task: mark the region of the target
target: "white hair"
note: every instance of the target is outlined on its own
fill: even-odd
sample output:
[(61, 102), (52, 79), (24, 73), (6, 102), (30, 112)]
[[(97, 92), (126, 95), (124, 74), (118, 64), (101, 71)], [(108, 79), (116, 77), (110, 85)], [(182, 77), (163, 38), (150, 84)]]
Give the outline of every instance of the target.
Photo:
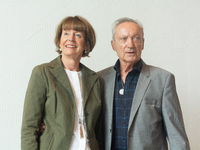
[(126, 22), (132, 22), (138, 25), (139, 27), (140, 25), (140, 29), (141, 27), (143, 37), (144, 37), (143, 26), (138, 20), (134, 20), (130, 18), (125, 17), (121, 18), (115, 21), (112, 25), (112, 38), (114, 42), (115, 40), (114, 35), (115, 37), (116, 27), (120, 24)]

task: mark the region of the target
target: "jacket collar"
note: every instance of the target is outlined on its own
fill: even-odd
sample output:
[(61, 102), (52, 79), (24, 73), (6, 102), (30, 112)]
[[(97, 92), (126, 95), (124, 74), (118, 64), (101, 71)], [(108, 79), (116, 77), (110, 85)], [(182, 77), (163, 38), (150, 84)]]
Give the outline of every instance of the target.
[[(72, 97), (73, 95), (73, 94), (68, 77), (64, 69), (62, 64), (61, 59), (62, 56), (61, 55), (56, 58), (57, 59), (52, 60), (49, 64), (50, 71), (56, 79), (68, 92)], [(91, 91), (93, 86), (98, 78), (97, 74), (93, 71), (88, 68), (82, 64), (80, 62), (80, 68), (82, 75), (82, 91), (83, 101), (83, 105), (84, 107), (89, 96), (90, 91)]]
[(129, 131), (131, 125), (137, 112), (139, 107), (140, 107), (142, 100), (149, 85), (151, 81), (150, 76), (150, 71), (148, 65), (146, 65), (143, 61), (142, 68), (138, 81), (135, 92), (134, 97), (132, 103), (132, 105), (130, 115), (129, 121), (128, 130)]

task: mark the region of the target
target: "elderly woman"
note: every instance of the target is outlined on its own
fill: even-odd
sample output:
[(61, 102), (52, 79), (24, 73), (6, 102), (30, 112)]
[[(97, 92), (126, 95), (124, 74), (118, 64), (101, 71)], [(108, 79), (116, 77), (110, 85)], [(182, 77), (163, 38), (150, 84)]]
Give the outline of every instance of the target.
[[(101, 142), (100, 141), (99, 133), (101, 133), (101, 123), (99, 115), (101, 109), (100, 86), (100, 81), (96, 73), (89, 69), (80, 62), (81, 57), (89, 56), (88, 55), (94, 47), (96, 42), (95, 32), (89, 22), (80, 16), (73, 17), (67, 17), (62, 20), (58, 26), (55, 38), (55, 45), (60, 56), (50, 62), (34, 67), (28, 86), (25, 99), (21, 135), (21, 150), (35, 150), (39, 149), (44, 150), (90, 150), (88, 149), (98, 150)], [(40, 137), (39, 130), (42, 121), (45, 125), (45, 130)]]

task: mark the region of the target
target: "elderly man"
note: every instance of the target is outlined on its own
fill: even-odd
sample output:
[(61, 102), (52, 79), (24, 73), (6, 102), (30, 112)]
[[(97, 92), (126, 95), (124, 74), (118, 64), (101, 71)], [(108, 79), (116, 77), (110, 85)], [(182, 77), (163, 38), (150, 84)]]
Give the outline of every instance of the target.
[(178, 98), (176, 91), (174, 75), (164, 70), (145, 64), (141, 58), (141, 54), (144, 47), (143, 28), (141, 24), (134, 20), (127, 18), (122, 18), (114, 22), (112, 33), (113, 37), (111, 42), (113, 50), (116, 51), (119, 58), (114, 66), (110, 67), (99, 72), (103, 85), (103, 91), (102, 95), (103, 105), (103, 109), (105, 144), (105, 150), (163, 150), (167, 150), (168, 148), (167, 140), (168, 138), (170, 150), (189, 150), (189, 142), (184, 127), (183, 119)]

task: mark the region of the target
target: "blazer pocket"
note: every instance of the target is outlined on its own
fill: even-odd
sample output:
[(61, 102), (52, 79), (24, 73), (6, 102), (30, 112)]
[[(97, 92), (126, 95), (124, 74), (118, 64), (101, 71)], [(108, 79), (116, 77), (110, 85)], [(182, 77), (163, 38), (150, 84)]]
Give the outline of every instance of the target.
[(54, 137), (53, 134), (43, 134), (40, 138), (40, 149), (43, 150), (43, 149), (46, 150), (50, 150), (52, 146)]
[(145, 95), (144, 100), (146, 101), (144, 101), (146, 105), (157, 106), (159, 106), (161, 101), (160, 102), (161, 96), (161, 94), (159, 93), (155, 93), (157, 94), (149, 94)]
[(156, 100), (146, 100), (146, 104), (149, 105), (157, 105), (158, 103), (158, 101)]

